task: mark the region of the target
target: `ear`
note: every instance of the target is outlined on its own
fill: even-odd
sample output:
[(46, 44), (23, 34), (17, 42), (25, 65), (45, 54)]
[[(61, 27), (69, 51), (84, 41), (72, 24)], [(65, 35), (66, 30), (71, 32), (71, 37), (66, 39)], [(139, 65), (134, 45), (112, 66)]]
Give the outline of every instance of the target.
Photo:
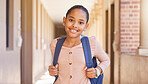
[(66, 17), (63, 17), (63, 26), (67, 25), (66, 24)]
[(85, 26), (84, 31), (86, 31), (89, 25), (89, 24), (88, 22)]

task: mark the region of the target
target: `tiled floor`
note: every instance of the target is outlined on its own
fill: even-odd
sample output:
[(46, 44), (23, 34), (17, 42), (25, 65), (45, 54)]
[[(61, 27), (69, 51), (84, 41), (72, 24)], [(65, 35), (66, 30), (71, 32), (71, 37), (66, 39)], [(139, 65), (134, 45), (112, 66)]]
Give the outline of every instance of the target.
[(55, 77), (50, 76), (48, 71), (44, 73), (40, 78), (40, 80), (39, 80), (34, 84), (53, 84), (53, 83), (55, 79)]

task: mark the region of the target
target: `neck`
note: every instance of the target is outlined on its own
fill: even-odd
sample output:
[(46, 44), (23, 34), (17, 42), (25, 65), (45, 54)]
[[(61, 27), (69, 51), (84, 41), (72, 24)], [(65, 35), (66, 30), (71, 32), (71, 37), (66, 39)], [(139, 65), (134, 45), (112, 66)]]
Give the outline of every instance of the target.
[(73, 47), (80, 44), (81, 42), (81, 38), (79, 37), (75, 38), (67, 37), (63, 45), (67, 47)]

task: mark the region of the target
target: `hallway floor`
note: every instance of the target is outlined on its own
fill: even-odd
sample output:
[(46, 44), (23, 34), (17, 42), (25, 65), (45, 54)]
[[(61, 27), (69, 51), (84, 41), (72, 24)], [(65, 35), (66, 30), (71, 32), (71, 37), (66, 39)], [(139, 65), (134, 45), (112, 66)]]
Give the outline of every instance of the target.
[(38, 81), (34, 84), (53, 84), (53, 83), (55, 79), (55, 77), (50, 76), (48, 71), (46, 72), (41, 76), (39, 80), (36, 80)]

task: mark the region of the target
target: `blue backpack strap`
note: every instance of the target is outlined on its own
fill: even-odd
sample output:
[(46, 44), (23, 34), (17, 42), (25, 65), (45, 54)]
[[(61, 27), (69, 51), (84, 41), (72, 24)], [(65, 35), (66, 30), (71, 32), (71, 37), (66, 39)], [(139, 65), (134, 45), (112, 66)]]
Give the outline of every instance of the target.
[(67, 37), (63, 37), (59, 39), (58, 39), (55, 50), (54, 54), (53, 65), (55, 66), (57, 63), (60, 52), (61, 49), (64, 42), (66, 38)]
[[(94, 67), (94, 69), (97, 65), (97, 62), (96, 57), (94, 57), (92, 58), (91, 50), (89, 41), (88, 37), (84, 36), (83, 38), (82, 36), (81, 42), (82, 40), (83, 49), (85, 57), (86, 63), (87, 68), (90, 68)], [(103, 84), (103, 74), (99, 74), (101, 75), (97, 78), (89, 78), (91, 83), (92, 84)]]
[[(55, 50), (54, 54), (53, 65), (55, 66), (57, 64), (59, 55), (60, 53), (60, 51), (64, 42), (66, 38), (67, 37), (63, 37), (59, 39), (58, 39)], [(56, 81), (58, 77), (58, 75), (54, 76), (56, 77), (55, 80)]]
[(92, 68), (93, 66), (92, 56), (91, 51), (90, 45), (88, 37), (84, 36), (83, 36), (81, 40), (83, 47), (84, 54), (85, 56), (86, 64), (87, 68)]

